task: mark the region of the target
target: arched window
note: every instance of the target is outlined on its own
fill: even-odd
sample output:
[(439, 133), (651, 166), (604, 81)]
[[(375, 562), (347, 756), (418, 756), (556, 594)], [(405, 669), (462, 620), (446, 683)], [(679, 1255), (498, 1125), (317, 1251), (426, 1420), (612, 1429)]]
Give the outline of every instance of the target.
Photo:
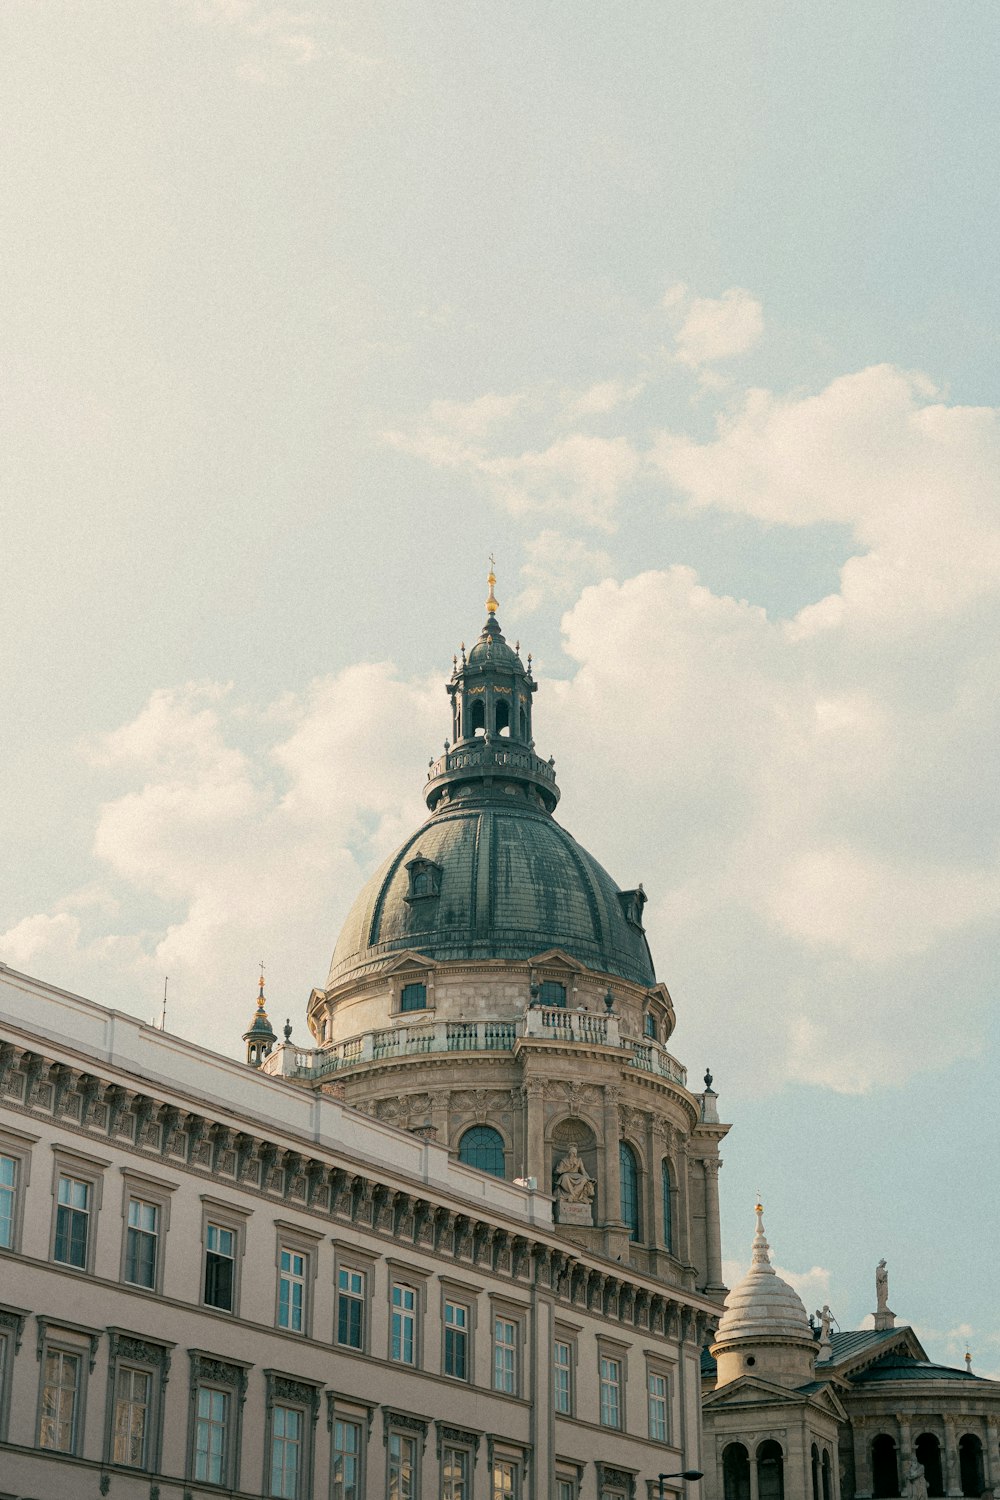
[(647, 1011), (644, 1015), (643, 1022), (644, 1036), (648, 1039), (657, 1040), (657, 1023), (655, 1015), (651, 1012)]
[(724, 1500), (750, 1500), (750, 1465), (748, 1451), (744, 1445), (738, 1442), (728, 1444), (723, 1453)]
[(811, 1447), (811, 1472), (812, 1494), (813, 1500), (820, 1500), (820, 1464), (819, 1451), (817, 1446), (814, 1442)]
[(916, 1460), (924, 1466), (928, 1497), (943, 1497), (945, 1493), (943, 1482), (942, 1464), (940, 1442), (937, 1436), (931, 1433), (925, 1433), (918, 1436), (915, 1445)]
[(426, 1007), (426, 986), (422, 983), (407, 983), (402, 988), (400, 1002), (400, 1008), (402, 1012), (422, 1010)]
[(485, 706), (482, 698), (477, 698), (471, 705), (469, 713), (469, 728), (472, 736), (485, 733)]
[(620, 1217), (628, 1227), (630, 1240), (637, 1241), (641, 1238), (638, 1168), (635, 1153), (626, 1142), (620, 1142)]
[(887, 1434), (880, 1434), (872, 1441), (871, 1456), (873, 1491), (874, 1497), (898, 1497), (900, 1493), (896, 1442), (892, 1436)]
[(489, 1126), (477, 1125), (469, 1129), (462, 1135), (459, 1145), (459, 1157), (460, 1161), (479, 1170), (501, 1178), (505, 1177), (505, 1160), (503, 1139), (497, 1131)]
[(985, 1488), (985, 1479), (982, 1444), (980, 1438), (973, 1434), (964, 1434), (959, 1443), (960, 1472), (963, 1496), (980, 1496)]
[(783, 1450), (777, 1441), (770, 1439), (760, 1444), (757, 1451), (757, 1462), (758, 1494), (759, 1500), (784, 1500), (783, 1467)]
[(495, 731), (499, 735), (509, 732), (510, 718), (510, 711), (508, 703), (502, 699), (496, 703), (495, 714)]
[(663, 1203), (663, 1239), (665, 1248), (673, 1254), (672, 1209), (672, 1176), (669, 1162), (664, 1158), (661, 1167), (662, 1193)]
[(543, 1006), (565, 1008), (566, 1004), (566, 985), (556, 981), (546, 980), (541, 983), (539, 991), (539, 1001)]
[(832, 1473), (831, 1458), (829, 1450), (824, 1450), (822, 1457), (822, 1500), (832, 1500)]

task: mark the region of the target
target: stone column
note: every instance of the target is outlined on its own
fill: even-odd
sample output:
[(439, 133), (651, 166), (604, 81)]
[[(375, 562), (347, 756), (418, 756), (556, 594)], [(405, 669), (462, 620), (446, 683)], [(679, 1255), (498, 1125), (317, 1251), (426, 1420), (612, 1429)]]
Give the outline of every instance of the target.
[(447, 1147), (449, 1143), (449, 1114), (450, 1096), (447, 1091), (432, 1092), (431, 1099), (431, 1123), (435, 1130), (438, 1143)]
[(526, 1156), (528, 1176), (536, 1178), (539, 1191), (547, 1193), (551, 1191), (551, 1183), (547, 1180), (545, 1168), (544, 1107), (544, 1084), (541, 1079), (531, 1078), (524, 1084), (526, 1099), (525, 1123), (527, 1134)]
[(901, 1476), (905, 1473), (909, 1466), (913, 1450), (911, 1429), (909, 1417), (903, 1413), (896, 1413), (895, 1418), (899, 1432), (898, 1445), (898, 1460)]
[(750, 1487), (750, 1500), (759, 1500), (759, 1485), (757, 1465), (754, 1449), (754, 1442), (752, 1438), (747, 1444), (749, 1455)]
[(855, 1482), (855, 1500), (870, 1500), (872, 1493), (871, 1455), (865, 1417), (857, 1416), (852, 1419), (852, 1433), (854, 1444)]
[(607, 1085), (604, 1089), (603, 1112), (603, 1182), (600, 1186), (601, 1196), (598, 1206), (598, 1216), (605, 1225), (617, 1227), (621, 1225), (620, 1163), (619, 1152), (620, 1145), (618, 1108), (621, 1090)]
[(691, 1242), (689, 1184), (688, 1177), (690, 1165), (685, 1144), (679, 1143), (673, 1164), (675, 1172), (677, 1193), (677, 1222), (674, 1227), (675, 1243), (674, 1255), (687, 1267), (691, 1262)]
[(986, 1419), (986, 1427), (984, 1447), (985, 1477), (987, 1488), (1000, 1486), (1000, 1419), (991, 1416)]
[(944, 1419), (944, 1439), (942, 1445), (943, 1471), (944, 1489), (946, 1496), (954, 1496), (961, 1497), (962, 1493), (958, 1447), (958, 1436), (955, 1418), (947, 1415)]
[(706, 1291), (720, 1291), (723, 1285), (722, 1274), (720, 1216), (718, 1185), (718, 1174), (722, 1164), (721, 1159), (717, 1156), (704, 1159), (706, 1218), (706, 1249), (707, 1255), (706, 1278)]
[(665, 1123), (648, 1114), (646, 1121), (646, 1137), (645, 1142), (648, 1167), (648, 1187), (646, 1208), (648, 1229), (646, 1237), (648, 1242), (657, 1247), (664, 1247), (663, 1224), (662, 1160), (666, 1150)]

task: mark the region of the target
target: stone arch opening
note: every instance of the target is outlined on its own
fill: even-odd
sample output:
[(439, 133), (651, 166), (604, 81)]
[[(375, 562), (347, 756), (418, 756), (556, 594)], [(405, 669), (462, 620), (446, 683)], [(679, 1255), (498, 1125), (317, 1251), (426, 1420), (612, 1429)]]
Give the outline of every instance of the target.
[(822, 1500), (832, 1500), (832, 1462), (829, 1450), (824, 1450), (822, 1456), (821, 1478), (822, 1482)]
[(897, 1447), (895, 1439), (890, 1434), (879, 1434), (873, 1439), (871, 1447), (871, 1460), (874, 1497), (900, 1497), (900, 1488)]
[(506, 700), (500, 699), (495, 705), (495, 731), (497, 735), (509, 735), (510, 729), (510, 708)]
[(724, 1500), (750, 1500), (750, 1463), (748, 1451), (742, 1443), (735, 1442), (727, 1445), (722, 1455)]
[(926, 1432), (918, 1436), (915, 1445), (916, 1460), (924, 1466), (928, 1497), (943, 1497), (945, 1493), (943, 1481), (943, 1470), (940, 1440), (936, 1434)]
[(963, 1496), (980, 1497), (986, 1486), (982, 1442), (978, 1436), (966, 1433), (959, 1441), (959, 1453), (960, 1475)]
[(761, 1443), (757, 1450), (757, 1487), (759, 1500), (784, 1500), (783, 1450), (780, 1444), (772, 1438)]
[(814, 1442), (811, 1446), (811, 1476), (812, 1494), (813, 1500), (820, 1500), (820, 1459), (818, 1445)]
[(485, 706), (482, 698), (477, 698), (470, 706), (468, 717), (468, 727), (470, 736), (485, 735)]

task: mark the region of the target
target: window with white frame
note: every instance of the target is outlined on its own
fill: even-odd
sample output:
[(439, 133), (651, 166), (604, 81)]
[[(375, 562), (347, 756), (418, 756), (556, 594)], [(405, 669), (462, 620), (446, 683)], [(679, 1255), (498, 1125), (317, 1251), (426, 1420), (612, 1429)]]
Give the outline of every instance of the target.
[(226, 1311), (233, 1312), (235, 1305), (235, 1275), (237, 1244), (237, 1231), (231, 1227), (208, 1220), (205, 1227), (204, 1289), (203, 1298), (205, 1305)]
[(105, 1461), (145, 1471), (158, 1471), (160, 1464), (163, 1398), (170, 1361), (170, 1346), (154, 1342), (124, 1330), (113, 1329), (109, 1331), (110, 1344)]
[(332, 1500), (362, 1500), (362, 1465), (363, 1461), (362, 1424), (360, 1420), (334, 1415), (331, 1421), (331, 1490)]
[(444, 1304), (444, 1353), (443, 1368), (446, 1375), (464, 1381), (469, 1378), (469, 1348), (470, 1308), (466, 1303), (446, 1298)]
[(664, 1444), (669, 1441), (669, 1410), (668, 1405), (669, 1391), (667, 1374), (651, 1368), (647, 1375), (647, 1386), (649, 1437), (652, 1441)]
[(390, 1430), (387, 1439), (387, 1500), (418, 1500), (418, 1438), (397, 1430)]
[(395, 1362), (412, 1365), (417, 1363), (417, 1320), (418, 1292), (415, 1286), (393, 1281), (391, 1288), (391, 1323), (390, 1358)]
[(600, 1421), (603, 1426), (619, 1429), (622, 1425), (622, 1364), (620, 1359), (601, 1353), (599, 1361), (599, 1377)]
[(58, 1177), (55, 1232), (53, 1260), (78, 1269), (85, 1269), (88, 1264), (90, 1240), (93, 1185), (90, 1181), (61, 1172)]
[(573, 1347), (570, 1340), (556, 1337), (553, 1344), (553, 1390), (554, 1410), (560, 1415), (572, 1415), (573, 1407)]
[(293, 1332), (303, 1332), (305, 1328), (307, 1281), (309, 1258), (304, 1252), (289, 1246), (281, 1245), (279, 1251), (278, 1326)]
[(15, 1231), (17, 1220), (17, 1194), (19, 1183), (19, 1159), (0, 1152), (0, 1247), (13, 1249), (15, 1242)]
[(441, 1500), (471, 1500), (472, 1454), (468, 1448), (446, 1444), (442, 1447), (441, 1472)]
[(517, 1358), (519, 1323), (511, 1318), (495, 1314), (493, 1333), (493, 1389), (499, 1392), (512, 1395), (517, 1394), (518, 1384), (518, 1363)]
[(492, 1500), (520, 1500), (521, 1492), (521, 1461), (511, 1458), (495, 1457), (493, 1462), (492, 1481)]
[(232, 1489), (239, 1488), (242, 1414), (247, 1385), (247, 1365), (243, 1362), (224, 1360), (200, 1350), (190, 1350), (192, 1380), (189, 1440), (188, 1477), (198, 1482), (214, 1484)]
[(340, 1345), (363, 1351), (365, 1345), (365, 1322), (367, 1281), (366, 1272), (356, 1267), (341, 1265), (337, 1273), (337, 1341)]
[(44, 1355), (38, 1441), (38, 1447), (66, 1453), (76, 1452), (77, 1444), (83, 1363), (83, 1353), (58, 1347), (48, 1347)]
[(153, 1289), (156, 1283), (160, 1226), (160, 1210), (157, 1204), (138, 1197), (130, 1197), (128, 1201), (124, 1280), (134, 1285)]
[(574, 1478), (557, 1476), (556, 1481), (555, 1500), (577, 1500), (578, 1490), (577, 1483)]
[(267, 1415), (265, 1439), (265, 1494), (275, 1500), (305, 1500), (313, 1494), (312, 1476), (314, 1419), (318, 1411), (319, 1394), (316, 1385), (274, 1370), (266, 1370), (267, 1394)]

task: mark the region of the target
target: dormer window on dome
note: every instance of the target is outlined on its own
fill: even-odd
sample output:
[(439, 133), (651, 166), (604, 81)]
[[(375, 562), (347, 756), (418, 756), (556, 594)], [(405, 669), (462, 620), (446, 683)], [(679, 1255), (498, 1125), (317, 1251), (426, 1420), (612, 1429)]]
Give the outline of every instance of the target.
[(433, 861), (418, 854), (405, 865), (410, 886), (404, 899), (407, 903), (440, 897), (441, 866)]
[(643, 909), (648, 899), (641, 883), (635, 890), (623, 890), (618, 893), (618, 898), (627, 921), (640, 932), (645, 932), (642, 919)]

